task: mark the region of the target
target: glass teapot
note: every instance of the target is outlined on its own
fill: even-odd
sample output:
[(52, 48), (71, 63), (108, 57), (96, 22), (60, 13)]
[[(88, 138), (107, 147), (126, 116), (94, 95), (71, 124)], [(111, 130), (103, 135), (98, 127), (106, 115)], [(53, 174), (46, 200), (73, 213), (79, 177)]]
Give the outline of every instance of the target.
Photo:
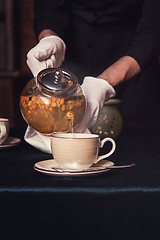
[(85, 97), (76, 77), (74, 74), (64, 69), (58, 68), (49, 68), (45, 69), (38, 73), (37, 77), (30, 80), (23, 90), (20, 99), (20, 109), (23, 117), (29, 126), (41, 133), (46, 135), (50, 135), (54, 132), (68, 132), (73, 131), (73, 127), (77, 126), (82, 120), (84, 116), (86, 106), (86, 102)]

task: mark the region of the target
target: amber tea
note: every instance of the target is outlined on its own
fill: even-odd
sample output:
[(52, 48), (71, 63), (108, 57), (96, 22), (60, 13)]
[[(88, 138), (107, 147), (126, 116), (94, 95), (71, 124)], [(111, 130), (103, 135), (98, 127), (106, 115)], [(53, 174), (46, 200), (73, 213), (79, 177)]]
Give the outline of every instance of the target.
[(54, 132), (68, 132), (72, 130), (73, 132), (73, 127), (80, 123), (82, 121), (84, 114), (86, 105), (85, 98), (83, 95), (79, 96), (73, 96), (65, 98), (63, 97), (44, 97), (34, 96), (28, 95), (30, 96), (21, 96), (20, 103), (21, 111), (24, 118), (29, 125), (36, 130), (42, 133), (47, 134), (51, 134)]

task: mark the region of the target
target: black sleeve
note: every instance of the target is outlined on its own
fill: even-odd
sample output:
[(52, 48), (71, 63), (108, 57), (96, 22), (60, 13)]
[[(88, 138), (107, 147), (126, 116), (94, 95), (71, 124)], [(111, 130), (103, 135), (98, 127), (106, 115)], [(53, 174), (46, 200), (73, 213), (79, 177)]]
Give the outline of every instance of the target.
[(43, 1), (38, 0), (34, 0), (34, 29), (36, 36), (37, 40), (41, 31), (45, 29), (50, 29), (57, 33), (60, 37), (63, 37), (64, 29), (68, 22), (68, 16), (67, 1), (63, 0), (41, 0)]
[(153, 60), (153, 59), (159, 55), (160, 47), (160, 1), (158, 0), (146, 0), (144, 2), (142, 15), (140, 19), (137, 27), (137, 31), (129, 50), (127, 51), (127, 55), (128, 55), (134, 58), (139, 64), (142, 70), (146, 68)]

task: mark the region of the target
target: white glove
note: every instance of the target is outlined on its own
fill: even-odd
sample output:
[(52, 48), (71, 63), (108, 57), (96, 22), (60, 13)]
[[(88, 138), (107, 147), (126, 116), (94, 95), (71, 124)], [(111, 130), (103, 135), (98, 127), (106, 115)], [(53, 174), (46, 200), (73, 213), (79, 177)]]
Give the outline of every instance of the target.
[(87, 105), (84, 117), (82, 121), (78, 127), (74, 130), (77, 132), (83, 132), (86, 128), (90, 128), (94, 126), (95, 125), (97, 121), (101, 110), (104, 105), (104, 104), (109, 98), (114, 97), (116, 93), (113, 87), (106, 81), (102, 79), (97, 78), (88, 76), (84, 78), (82, 86), (81, 86), (84, 92), (86, 98), (87, 104)]
[(49, 36), (40, 40), (40, 42), (33, 48), (28, 52), (27, 57), (27, 64), (29, 67), (34, 76), (35, 78), (39, 72), (44, 69), (52, 67), (57, 68), (61, 65), (64, 60), (65, 56), (66, 45), (62, 39), (56, 36)]
[(45, 136), (42, 134), (36, 131), (32, 128), (29, 126), (28, 126), (26, 131), (25, 134), (24, 138), (26, 142), (27, 142), (34, 147), (41, 151), (51, 154), (51, 147), (50, 138), (49, 136)]

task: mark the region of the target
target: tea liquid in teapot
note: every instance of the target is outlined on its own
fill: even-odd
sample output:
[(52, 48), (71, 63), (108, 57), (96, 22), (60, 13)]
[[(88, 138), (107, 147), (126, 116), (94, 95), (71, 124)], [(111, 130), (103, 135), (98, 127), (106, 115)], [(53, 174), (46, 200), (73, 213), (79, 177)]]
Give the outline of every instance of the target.
[(24, 118), (29, 125), (34, 129), (41, 133), (46, 134), (51, 134), (54, 132), (67, 132), (71, 131), (71, 126), (77, 126), (82, 120), (84, 116), (86, 104), (85, 97), (79, 84), (77, 79), (74, 75), (67, 71), (63, 69), (56, 69), (52, 68), (50, 69), (46, 69), (40, 72), (37, 77), (29, 81), (29, 82), (23, 91), (20, 100), (20, 106), (21, 112)]

